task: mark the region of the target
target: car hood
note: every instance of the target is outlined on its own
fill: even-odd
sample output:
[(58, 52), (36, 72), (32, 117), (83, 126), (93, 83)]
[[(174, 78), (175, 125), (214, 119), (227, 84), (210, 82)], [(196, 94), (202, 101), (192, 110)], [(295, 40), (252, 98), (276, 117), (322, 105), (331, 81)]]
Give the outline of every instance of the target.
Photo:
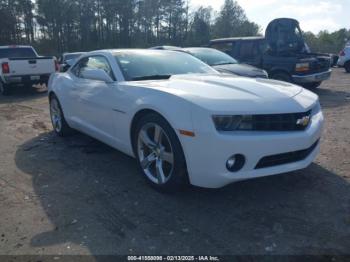
[(265, 71), (261, 69), (245, 64), (229, 64), (225, 65), (221, 65), (211, 66), (215, 69), (221, 73), (232, 73), (240, 76), (251, 77), (260, 77), (267, 78), (267, 75)]
[[(130, 82), (130, 85), (154, 89), (163, 92), (170, 93), (187, 100), (205, 109), (217, 112), (235, 111), (236, 112), (253, 112), (269, 113), (278, 111), (280, 113), (295, 111), (302, 111), (317, 101), (317, 96), (299, 86), (279, 81), (266, 79), (254, 78), (238, 77), (230, 75), (178, 75), (172, 77), (168, 80), (161, 80)], [(302, 92), (306, 92), (307, 96), (297, 96)]]

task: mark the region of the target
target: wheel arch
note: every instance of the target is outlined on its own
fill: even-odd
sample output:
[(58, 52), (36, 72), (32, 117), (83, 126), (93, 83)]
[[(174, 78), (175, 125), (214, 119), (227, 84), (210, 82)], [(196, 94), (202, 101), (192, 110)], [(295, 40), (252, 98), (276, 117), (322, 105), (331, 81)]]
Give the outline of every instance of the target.
[(66, 112), (64, 108), (61, 103), (60, 99), (56, 93), (57, 92), (52, 91), (54, 90), (49, 90), (48, 95), (48, 97), (49, 103), (52, 98), (56, 98), (61, 108), (63, 115), (66, 116)]
[(164, 114), (160, 113), (158, 110), (150, 108), (142, 108), (134, 114), (130, 126), (129, 137), (132, 149), (132, 151), (135, 157), (137, 157), (136, 146), (134, 139), (133, 139), (135, 134), (138, 121), (139, 121), (145, 116), (149, 114), (155, 114), (159, 116), (165, 121), (169, 124), (170, 128), (172, 128), (175, 134), (175, 138), (178, 142), (183, 156), (185, 168), (186, 170), (186, 183), (190, 183), (190, 176), (188, 172), (187, 157), (184, 149), (184, 145), (181, 140), (179, 134), (178, 130), (172, 124), (164, 115)]
[(49, 101), (54, 97), (58, 98), (57, 97), (57, 96), (54, 91), (50, 90), (48, 94), (48, 97)]
[(132, 148), (133, 153), (135, 154), (135, 145), (133, 139), (136, 129), (137, 124), (140, 120), (143, 117), (149, 114), (156, 114), (163, 118), (173, 129), (177, 136), (179, 136), (178, 135), (175, 128), (173, 126), (167, 119), (166, 117), (157, 110), (150, 108), (141, 108), (143, 109), (139, 109), (134, 115), (131, 121), (129, 135), (129, 137)]
[(131, 149), (134, 154), (133, 136), (137, 122), (144, 116), (147, 114), (154, 113), (158, 115), (164, 119), (174, 131), (178, 140), (179, 140), (182, 147), (184, 150), (185, 145), (182, 140), (182, 138), (179, 133), (179, 130), (193, 130), (192, 111), (192, 104), (186, 100), (175, 95), (163, 92), (156, 91), (153, 95), (149, 95), (145, 96), (142, 100), (134, 104), (133, 108), (130, 113), (129, 124), (128, 137), (128, 141), (130, 141)]

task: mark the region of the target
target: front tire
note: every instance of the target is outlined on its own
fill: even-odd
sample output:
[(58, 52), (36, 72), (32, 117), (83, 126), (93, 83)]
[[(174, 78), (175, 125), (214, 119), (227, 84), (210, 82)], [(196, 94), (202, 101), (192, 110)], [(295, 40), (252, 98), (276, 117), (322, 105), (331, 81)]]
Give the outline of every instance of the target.
[(65, 137), (71, 135), (73, 131), (69, 126), (65, 119), (61, 106), (56, 96), (52, 95), (50, 99), (50, 116), (53, 128), (56, 134), (62, 137)]
[(138, 164), (144, 176), (149, 184), (156, 189), (163, 192), (172, 192), (177, 191), (188, 184), (187, 172), (184, 154), (180, 143), (174, 130), (164, 118), (157, 114), (152, 113), (145, 116), (137, 123), (133, 138), (135, 153)]

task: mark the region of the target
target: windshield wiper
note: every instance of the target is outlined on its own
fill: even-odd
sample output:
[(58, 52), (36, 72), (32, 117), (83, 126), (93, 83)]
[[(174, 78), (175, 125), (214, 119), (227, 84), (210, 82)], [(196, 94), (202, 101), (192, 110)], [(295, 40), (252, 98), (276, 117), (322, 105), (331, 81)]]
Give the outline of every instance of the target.
[(150, 76), (145, 76), (135, 77), (130, 80), (134, 81), (151, 80), (159, 80), (168, 79), (172, 76), (170, 75), (148, 75)]

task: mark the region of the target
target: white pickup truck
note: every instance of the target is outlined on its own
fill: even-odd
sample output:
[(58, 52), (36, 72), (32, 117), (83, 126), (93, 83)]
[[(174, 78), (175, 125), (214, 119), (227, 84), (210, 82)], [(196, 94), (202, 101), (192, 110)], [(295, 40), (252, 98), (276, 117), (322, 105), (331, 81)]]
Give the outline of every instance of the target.
[(22, 85), (31, 86), (38, 83), (47, 83), (51, 74), (58, 70), (58, 64), (54, 57), (47, 57), (39, 56), (32, 46), (0, 46), (0, 94), (7, 95), (11, 91), (11, 87), (15, 85)]

